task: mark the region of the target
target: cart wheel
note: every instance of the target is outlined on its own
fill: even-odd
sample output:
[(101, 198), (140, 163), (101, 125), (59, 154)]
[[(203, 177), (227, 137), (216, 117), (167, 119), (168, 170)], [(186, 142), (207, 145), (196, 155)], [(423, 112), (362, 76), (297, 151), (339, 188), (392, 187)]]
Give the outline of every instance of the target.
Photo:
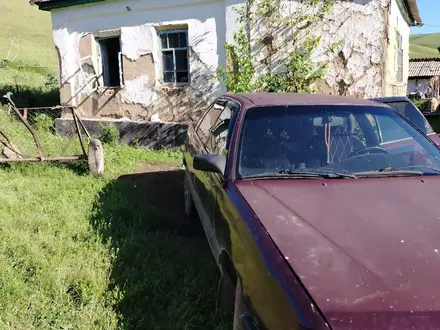
[(88, 160), (89, 168), (90, 172), (94, 175), (102, 175), (104, 172), (104, 154), (102, 145), (100, 141), (96, 139), (94, 139), (90, 141), (88, 149)]

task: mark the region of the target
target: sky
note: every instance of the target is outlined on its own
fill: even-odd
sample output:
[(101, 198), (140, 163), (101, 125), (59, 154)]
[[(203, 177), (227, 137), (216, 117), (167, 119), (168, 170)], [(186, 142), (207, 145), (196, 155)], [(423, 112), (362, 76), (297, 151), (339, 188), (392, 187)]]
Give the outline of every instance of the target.
[(440, 21), (438, 18), (440, 11), (440, 0), (417, 0), (418, 5), (420, 14), (422, 20), (425, 25), (422, 27), (411, 27), (411, 33), (414, 34), (436, 33), (440, 33)]

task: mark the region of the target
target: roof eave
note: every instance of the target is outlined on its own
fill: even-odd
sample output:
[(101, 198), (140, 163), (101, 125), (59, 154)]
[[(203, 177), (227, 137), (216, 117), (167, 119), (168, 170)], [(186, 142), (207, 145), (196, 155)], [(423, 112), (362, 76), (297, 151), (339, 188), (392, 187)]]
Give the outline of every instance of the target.
[(106, 1), (104, 0), (52, 0), (50, 1), (36, 1), (35, 4), (37, 4), (40, 10), (46, 11), (50, 11), (54, 9), (57, 9), (61, 8), (74, 6), (88, 4), (92, 3)]
[(422, 18), (420, 16), (418, 7), (417, 2), (417, 0), (397, 0), (397, 3), (407, 23), (411, 26), (423, 26)]

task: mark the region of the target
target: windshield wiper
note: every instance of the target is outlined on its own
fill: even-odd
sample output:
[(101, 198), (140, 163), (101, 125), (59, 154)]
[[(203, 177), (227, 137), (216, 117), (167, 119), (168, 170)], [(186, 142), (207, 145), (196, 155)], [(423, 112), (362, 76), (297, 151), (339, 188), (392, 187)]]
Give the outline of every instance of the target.
[(310, 172), (300, 171), (296, 172), (288, 170), (279, 170), (281, 171), (273, 172), (265, 172), (252, 175), (248, 175), (243, 177), (243, 179), (248, 179), (259, 178), (263, 179), (268, 178), (268, 179), (273, 178), (287, 177), (292, 178), (319, 178), (323, 177), (319, 174), (314, 173)]
[(324, 169), (320, 169), (315, 171), (292, 170), (282, 170), (279, 172), (280, 174), (297, 175), (307, 175), (326, 178), (347, 178), (356, 179), (356, 175), (344, 173), (337, 172)]
[(327, 170), (315, 170), (311, 171), (301, 170), (297, 170), (283, 169), (276, 172), (265, 172), (252, 175), (244, 176), (243, 179), (248, 179), (257, 178), (261, 179), (280, 178), (302, 178), (317, 179), (322, 178), (326, 179), (345, 178), (356, 179), (357, 177), (352, 174), (341, 173)]
[(423, 176), (425, 172), (419, 171), (405, 170), (401, 170), (397, 169), (395, 170), (390, 167), (386, 168), (384, 168), (376, 171), (372, 171), (356, 172), (355, 174), (359, 177), (388, 177), (407, 176)]

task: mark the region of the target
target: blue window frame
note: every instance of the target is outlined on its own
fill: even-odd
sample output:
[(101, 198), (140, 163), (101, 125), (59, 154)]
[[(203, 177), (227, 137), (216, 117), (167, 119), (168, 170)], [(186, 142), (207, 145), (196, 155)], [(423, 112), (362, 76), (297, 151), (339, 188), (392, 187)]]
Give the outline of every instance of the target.
[(159, 31), (158, 34), (160, 41), (160, 46), (162, 57), (163, 79), (164, 83), (189, 83), (189, 72), (188, 49), (188, 39), (187, 30), (169, 30), (167, 31)]

